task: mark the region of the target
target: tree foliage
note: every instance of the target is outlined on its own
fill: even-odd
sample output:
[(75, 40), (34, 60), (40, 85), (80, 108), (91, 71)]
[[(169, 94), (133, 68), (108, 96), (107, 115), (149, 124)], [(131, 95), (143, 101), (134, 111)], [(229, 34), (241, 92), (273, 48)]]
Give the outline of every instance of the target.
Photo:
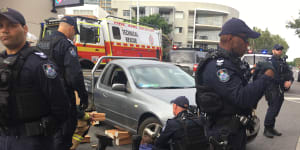
[[(168, 22), (158, 14), (148, 16), (140, 17), (139, 21), (140, 23), (144, 23), (155, 26), (161, 29), (163, 34), (162, 39), (162, 44), (163, 48), (165, 48), (170, 47), (172, 43), (169, 36), (168, 36), (172, 31), (172, 25), (168, 24)], [(133, 18), (132, 20), (136, 22), (137, 20), (137, 18)], [(165, 53), (164, 55), (166, 55)]]
[(275, 35), (271, 34), (269, 30), (267, 29), (264, 31), (258, 28), (254, 27), (253, 30), (260, 33), (262, 35), (259, 38), (255, 39), (251, 39), (249, 40), (250, 46), (250, 48), (256, 52), (260, 52), (261, 50), (266, 49), (267, 49), (270, 53), (273, 48), (275, 44), (279, 44), (283, 46), (284, 48), (283, 52), (285, 55), (287, 51), (289, 47), (289, 46), (285, 40), (285, 39), (279, 36), (280, 35)]
[(286, 26), (288, 28), (295, 29), (295, 34), (298, 35), (299, 39), (300, 37), (300, 10), (299, 12), (299, 18), (298, 19), (294, 19), (294, 20), (288, 22)]
[[(163, 34), (167, 35), (172, 32), (172, 26), (168, 24), (168, 22), (158, 14), (156, 14), (148, 16), (140, 17), (139, 22), (149, 24), (155, 26), (156, 26), (162, 29)], [(135, 21), (138, 19), (134, 18), (131, 20)]]

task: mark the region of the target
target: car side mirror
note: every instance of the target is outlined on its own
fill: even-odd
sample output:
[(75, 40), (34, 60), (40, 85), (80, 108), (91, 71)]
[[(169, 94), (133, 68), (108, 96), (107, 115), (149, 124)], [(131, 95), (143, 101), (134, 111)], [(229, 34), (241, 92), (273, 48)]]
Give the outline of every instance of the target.
[(121, 84), (117, 83), (112, 85), (112, 90), (120, 91), (127, 92), (126, 87), (126, 85), (125, 84)]

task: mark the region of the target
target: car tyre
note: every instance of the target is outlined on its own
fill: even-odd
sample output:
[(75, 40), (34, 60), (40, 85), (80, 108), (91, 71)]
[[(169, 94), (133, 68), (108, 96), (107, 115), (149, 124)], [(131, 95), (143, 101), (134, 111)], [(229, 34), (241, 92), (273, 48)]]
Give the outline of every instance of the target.
[(145, 119), (140, 125), (138, 129), (138, 134), (142, 136), (147, 132), (147, 133), (151, 135), (149, 136), (155, 137), (159, 136), (160, 132), (162, 128), (162, 124), (161, 123), (157, 118), (153, 117), (148, 117), (150, 118)]

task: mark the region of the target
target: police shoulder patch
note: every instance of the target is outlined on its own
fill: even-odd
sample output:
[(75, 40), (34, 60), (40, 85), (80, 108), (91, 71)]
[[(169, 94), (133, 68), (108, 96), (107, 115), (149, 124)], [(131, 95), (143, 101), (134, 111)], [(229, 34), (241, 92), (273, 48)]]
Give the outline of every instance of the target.
[(69, 51), (71, 55), (71, 56), (76, 57), (77, 57), (77, 54), (74, 47), (70, 47), (69, 50)]
[(48, 58), (47, 57), (43, 52), (34, 52), (34, 54), (39, 56), (40, 57), (44, 59)]
[(46, 64), (43, 64), (43, 69), (45, 73), (48, 78), (52, 79), (56, 78), (57, 74), (56, 70), (54, 68), (53, 64), (48, 64), (50, 63)]
[(230, 80), (230, 76), (227, 69), (219, 69), (217, 72), (217, 76), (221, 82), (228, 82)]

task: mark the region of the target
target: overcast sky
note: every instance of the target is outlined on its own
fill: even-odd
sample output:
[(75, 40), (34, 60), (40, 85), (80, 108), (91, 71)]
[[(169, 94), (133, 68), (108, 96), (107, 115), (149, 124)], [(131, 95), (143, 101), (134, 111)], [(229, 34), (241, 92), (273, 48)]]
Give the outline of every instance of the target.
[(289, 61), (291, 61), (295, 58), (300, 57), (300, 38), (294, 34), (294, 30), (285, 28), (285, 26), (288, 20), (292, 20), (294, 18), (298, 18), (299, 16), (300, 4), (300, 0), (241, 0), (198, 0), (201, 2), (205, 2), (221, 4), (229, 6), (234, 8), (238, 10), (240, 14), (240, 19), (244, 20), (249, 27), (252, 28), (255, 26), (263, 30), (267, 29), (273, 34), (278, 34), (287, 41), (289, 47), (287, 55), (289, 56)]

